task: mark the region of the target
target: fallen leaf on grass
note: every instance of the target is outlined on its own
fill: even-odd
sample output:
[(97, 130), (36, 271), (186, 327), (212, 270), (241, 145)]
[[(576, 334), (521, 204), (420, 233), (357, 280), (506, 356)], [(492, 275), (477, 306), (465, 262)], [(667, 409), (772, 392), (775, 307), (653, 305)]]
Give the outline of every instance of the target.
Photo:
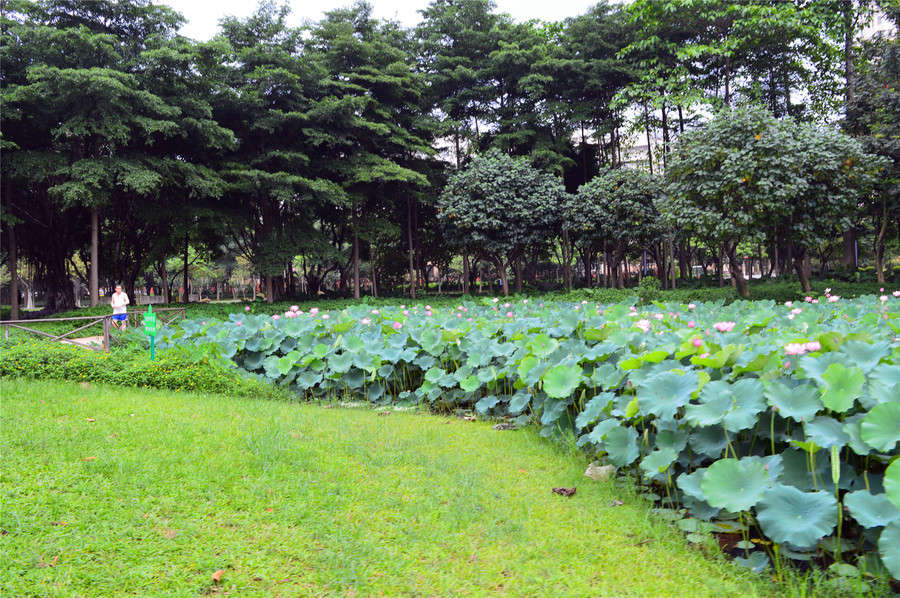
[(87, 418), (87, 422), (94, 422), (97, 421), (93, 418)]
[(615, 507), (624, 505), (624, 502), (620, 500), (613, 500), (610, 504), (611, 507)]
[(465, 421), (476, 421), (478, 417), (474, 416), (463, 416), (459, 419), (461, 419)]
[(391, 413), (388, 409), (387, 411), (381, 412), (377, 415), (382, 416), (387, 416), (391, 414)]
[(325, 405), (321, 408), (326, 409), (330, 409), (334, 407), (333, 405)]
[(266, 512), (272, 512), (275, 510), (272, 508), (266, 508)]
[(68, 524), (67, 522), (59, 521), (55, 521), (50, 523), (51, 526), (67, 526)]
[(577, 488), (573, 487), (574, 488), (556, 487), (552, 489), (552, 492), (564, 496), (568, 496), (570, 497), (576, 494)]
[(518, 469), (517, 472), (520, 473), (527, 473), (527, 471), (523, 469)]
[(87, 382), (81, 382), (80, 385), (82, 388), (87, 389), (91, 388), (91, 385)]
[(217, 583), (220, 582), (221, 579), (224, 573), (224, 570), (218, 570), (212, 574), (212, 580)]
[(57, 555), (53, 557), (53, 558), (49, 563), (45, 563), (42, 556), (40, 561), (37, 565), (37, 567), (41, 568), (50, 567), (54, 567), (58, 560), (59, 556), (60, 555)]
[(514, 430), (518, 429), (516, 425), (512, 423), (501, 423), (493, 425), (493, 429), (496, 430), (503, 431)]
[(96, 457), (94, 456), (91, 456), (80, 459), (83, 461), (92, 461), (96, 459)]

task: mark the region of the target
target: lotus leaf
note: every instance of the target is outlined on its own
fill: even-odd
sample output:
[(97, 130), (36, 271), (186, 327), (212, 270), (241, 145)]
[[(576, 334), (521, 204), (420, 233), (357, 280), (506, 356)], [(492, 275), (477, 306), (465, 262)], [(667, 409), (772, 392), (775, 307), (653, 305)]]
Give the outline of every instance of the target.
[(721, 459), (709, 467), (702, 478), (701, 487), (705, 500), (712, 506), (726, 509), (730, 511), (739, 512), (749, 509), (758, 503), (766, 493), (769, 482), (769, 476), (762, 463), (747, 461), (739, 461), (735, 459)]
[(681, 375), (670, 371), (660, 373), (646, 380), (639, 386), (637, 396), (644, 411), (663, 418), (673, 418), (677, 409), (687, 404), (698, 385), (698, 376), (694, 373)]
[(862, 440), (875, 449), (882, 452), (890, 452), (900, 441), (900, 403), (881, 403), (872, 408), (860, 423), (860, 435)]
[(751, 570), (756, 573), (761, 573), (770, 566), (770, 561), (768, 555), (763, 551), (758, 551), (750, 553), (749, 558), (737, 557), (733, 560), (740, 566)]
[(884, 489), (886, 497), (900, 510), (900, 458), (892, 462), (885, 472), (883, 480)]
[(888, 498), (885, 494), (872, 494), (867, 490), (860, 490), (854, 492), (850, 492), (845, 495), (843, 501), (856, 521), (864, 527), (871, 528), (884, 526), (893, 521), (900, 519), (900, 510)]
[(816, 443), (815, 444), (823, 448), (829, 448), (833, 446), (842, 447), (850, 441), (850, 437), (843, 429), (843, 423), (825, 414), (814, 419), (805, 425), (805, 430), (806, 436)]
[(776, 484), (757, 505), (757, 519), (766, 536), (778, 543), (786, 543), (798, 548), (809, 548), (815, 546), (820, 539), (831, 534), (837, 523), (837, 514), (838, 504), (834, 496), (828, 492), (804, 492), (791, 486)]
[(619, 427), (619, 421), (613, 417), (600, 422), (596, 425), (588, 436), (589, 441), (600, 444), (604, 441), (604, 438), (609, 431), (615, 428)]
[(679, 489), (687, 495), (698, 500), (705, 500), (701, 485), (702, 479), (708, 469), (704, 468), (699, 468), (691, 474), (684, 473), (678, 476), (676, 483)]
[(499, 398), (495, 396), (490, 395), (484, 397), (476, 403), (475, 408), (480, 413), (485, 413), (489, 410), (495, 406), (500, 402)]
[(878, 548), (879, 554), (884, 565), (893, 577), (900, 579), (900, 520), (894, 520), (885, 527), (880, 536), (878, 542)]
[(782, 416), (793, 419), (798, 422), (812, 420), (823, 407), (819, 394), (815, 386), (810, 384), (802, 384), (792, 387), (787, 383), (775, 379), (766, 386), (765, 395), (769, 404), (776, 408)]
[(866, 390), (866, 395), (869, 399), (869, 403), (866, 407), (870, 408), (879, 403), (888, 402), (900, 403), (900, 365), (880, 364), (872, 370), (869, 375), (868, 384)]
[(586, 404), (584, 408), (579, 414), (576, 419), (576, 426), (580, 429), (586, 428), (589, 425), (594, 423), (602, 411), (608, 407), (611, 402), (615, 397), (612, 393), (606, 392), (602, 392), (595, 396)]
[(856, 340), (851, 340), (842, 344), (839, 350), (840, 353), (848, 356), (852, 363), (861, 369), (864, 374), (868, 374), (874, 367), (878, 365), (879, 361), (890, 353), (891, 345), (889, 341), (884, 341), (869, 343)]
[(838, 363), (829, 366), (822, 375), (824, 386), (821, 392), (821, 399), (826, 408), (839, 413), (844, 413), (852, 407), (856, 399), (862, 397), (862, 388), (866, 381), (863, 371), (857, 367), (848, 368)]
[(567, 404), (566, 400), (559, 400), (549, 399), (544, 405), (541, 420), (542, 425), (549, 426), (558, 420), (566, 412)]
[(723, 425), (712, 425), (693, 429), (689, 438), (689, 444), (692, 450), (701, 455), (705, 455), (714, 458), (720, 457), (727, 446), (728, 441)]
[(651, 478), (665, 471), (675, 461), (678, 456), (678, 451), (667, 447), (662, 449), (651, 451), (649, 455), (645, 456), (641, 461), (640, 468)]
[(550, 396), (556, 398), (569, 398), (581, 384), (582, 378), (582, 369), (577, 366), (570, 366), (560, 365), (549, 369), (540, 377), (543, 382), (543, 390)]
[(624, 467), (629, 465), (635, 461), (640, 454), (637, 444), (638, 433), (630, 427), (617, 426), (608, 431), (605, 436), (604, 445), (611, 463), (617, 467)]

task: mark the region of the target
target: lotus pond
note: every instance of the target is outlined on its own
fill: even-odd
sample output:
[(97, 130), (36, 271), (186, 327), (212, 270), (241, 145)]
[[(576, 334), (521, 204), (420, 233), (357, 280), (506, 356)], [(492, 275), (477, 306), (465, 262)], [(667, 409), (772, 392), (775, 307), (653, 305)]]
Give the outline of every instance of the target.
[(427, 403), (442, 410), (473, 409), (483, 415), (510, 418), (518, 425), (537, 424), (546, 436), (560, 435), (619, 468), (633, 471), (695, 542), (709, 532), (733, 534), (739, 562), (758, 571), (790, 561), (815, 562), (840, 575), (900, 578), (900, 293), (847, 299), (827, 294), (792, 303), (755, 302), (635, 305), (488, 299), (435, 309), (423, 304), (375, 309), (367, 305), (332, 311), (292, 309), (276, 317), (240, 311), (223, 320), (189, 320), (162, 331), (161, 344), (186, 346), (200, 356), (216, 354), (311, 399), (341, 395), (377, 403)]

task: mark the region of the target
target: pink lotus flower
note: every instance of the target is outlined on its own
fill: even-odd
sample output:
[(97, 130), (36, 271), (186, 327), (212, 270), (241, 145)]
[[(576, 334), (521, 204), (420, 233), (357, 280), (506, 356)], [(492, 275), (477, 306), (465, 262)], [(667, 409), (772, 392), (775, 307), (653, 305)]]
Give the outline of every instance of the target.
[(703, 343), (702, 339), (698, 338), (694, 338), (692, 342), (693, 346), (699, 348)]
[(249, 306), (245, 306), (245, 311), (250, 311), (250, 307)]
[(462, 318), (462, 314), (457, 312), (456, 317), (461, 319)]
[(468, 312), (468, 309), (467, 308), (463, 308), (463, 312), (466, 313)]
[(696, 305), (693, 303), (691, 303), (687, 306), (689, 310), (691, 310), (695, 309)]
[(496, 297), (492, 299), (493, 304), (494, 303), (498, 303), (499, 302), (499, 298), (496, 298)]
[(407, 316), (409, 315), (409, 311), (404, 309), (402, 312), (402, 314)]
[[(524, 299), (523, 302), (523, 304), (527, 304), (528, 303), (528, 299)], [(900, 291), (897, 292), (900, 293)]]
[(314, 316), (319, 313), (319, 309), (314, 307), (315, 308), (310, 309), (309, 314), (310, 312), (310, 315)]
[(695, 323), (694, 321), (689, 321), (687, 324), (688, 327), (690, 328), (694, 328), (696, 324)]
[(657, 320), (662, 320), (664, 316), (662, 315), (664, 314), (654, 314), (654, 318)]
[(331, 317), (326, 313), (327, 314), (323, 314), (322, 317), (323, 320), (328, 319)]
[(821, 349), (821, 344), (817, 341), (812, 341), (805, 344), (805, 347), (807, 351), (812, 352), (820, 351)]
[(434, 314), (430, 311), (426, 311), (426, 314), (424, 314), (428, 317), (430, 317)]
[(506, 317), (511, 318), (513, 317), (513, 312), (509, 311), (506, 313)]
[(806, 296), (804, 300), (806, 302), (812, 302), (813, 300), (814, 299), (810, 296)]
[(377, 310), (371, 310), (371, 313), (374, 314), (379, 314), (379, 311)]
[(459, 306), (458, 305), (457, 310), (461, 311), (465, 308), (463, 306)]
[(828, 297), (828, 302), (831, 303), (836, 302), (840, 300), (840, 296), (836, 295), (835, 295)]
[(879, 297), (880, 301), (885, 302), (886, 302), (888, 298), (886, 295), (883, 295)]
[(649, 332), (651, 325), (650, 320), (646, 319), (640, 319), (635, 325), (644, 332)]
[(788, 315), (788, 318), (791, 320), (795, 319), (795, 313), (794, 315), (793, 313)]
[(718, 322), (714, 324), (714, 328), (720, 332), (729, 332), (735, 327), (736, 323), (728, 321), (721, 321), (723, 322)]
[(430, 310), (432, 309), (430, 305), (426, 305), (425, 308), (426, 310)]
[(404, 305), (400, 305), (401, 310), (402, 309), (404, 309), (407, 307)]
[(206, 325), (206, 321), (202, 321), (201, 325), (202, 323), (202, 325)]
[(367, 317), (365, 317), (361, 319), (361, 324), (365, 325), (369, 325), (371, 323), (371, 319)]
[(583, 304), (581, 305), (586, 305), (588, 303), (587, 300), (583, 300), (581, 303)]
[(826, 294), (829, 294), (831, 292), (831, 288), (826, 288), (825, 291)]
[(399, 330), (402, 328), (402, 324), (398, 321), (395, 321), (392, 326), (395, 330)]
[(800, 308), (795, 308), (791, 310), (791, 313), (795, 315), (799, 315), (803, 310)]
[(277, 314), (274, 314), (272, 317), (273, 320), (277, 320), (281, 317)]
[(507, 308), (508, 308), (512, 305), (509, 303), (504, 303), (504, 307)]
[(468, 320), (470, 322), (474, 321), (473, 320), (473, 318), (469, 317)]
[(699, 358), (706, 358), (710, 356), (710, 353), (706, 352), (699, 355)]
[(811, 303), (816, 304), (820, 303), (818, 299), (813, 299), (811, 302)]
[(895, 298), (896, 297), (900, 298), (900, 290), (897, 290), (892, 293), (892, 294)]
[(793, 301), (788, 301), (784, 303), (784, 306), (791, 308), (793, 304)]
[(295, 305), (293, 305), (290, 307), (290, 311), (294, 312), (298, 312), (299, 310), (299, 306)]
[(238, 326), (240, 326), (243, 324), (241, 323), (243, 322), (240, 321), (236, 322), (237, 327)]
[(789, 343), (785, 345), (785, 353), (788, 355), (802, 355), (806, 353), (806, 348), (805, 344), (799, 343)]

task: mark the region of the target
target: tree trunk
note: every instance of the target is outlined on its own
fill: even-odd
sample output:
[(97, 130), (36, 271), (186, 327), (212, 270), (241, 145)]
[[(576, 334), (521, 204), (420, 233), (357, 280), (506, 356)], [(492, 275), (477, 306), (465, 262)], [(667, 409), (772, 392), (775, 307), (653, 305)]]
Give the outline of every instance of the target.
[[(17, 254), (17, 244), (14, 224), (9, 224), (7, 235), (7, 247), (9, 258), (9, 266), (11, 281), (10, 287), (11, 297), (11, 308), (10, 319), (15, 320), (19, 319), (20, 315), (19, 296), (19, 284)], [(9, 190), (9, 184), (6, 189)]]
[(160, 257), (160, 263), (159, 267), (162, 286), (163, 303), (168, 304), (170, 300), (169, 296), (170, 294), (167, 276), (166, 262), (164, 253)]
[(718, 284), (719, 288), (724, 288), (724, 251), (722, 243), (719, 243), (718, 249), (717, 262), (717, 268)]
[[(266, 302), (270, 304), (274, 303), (274, 290), (273, 277), (269, 274), (264, 274), (264, 281), (266, 298)], [(186, 296), (188, 296), (188, 291), (186, 286)]]
[(412, 223), (412, 201), (409, 193), (407, 191), (407, 203), (408, 219), (407, 223), (409, 263), (410, 295), (411, 300), (416, 301), (416, 296), (415, 271), (414, 254)]
[(727, 249), (727, 255), (729, 262), (732, 280), (733, 280), (740, 296), (746, 299), (750, 297), (749, 285), (743, 273), (742, 265), (738, 260), (737, 253), (737, 243), (729, 243)]
[(462, 289), (463, 295), (470, 295), (470, 267), (469, 263), (468, 254), (464, 252), (463, 257), (463, 266)]
[(184, 270), (183, 277), (184, 303), (190, 303), (188, 266), (189, 264), (189, 233), (185, 233), (183, 249), (183, 262)]
[(90, 307), (96, 307), (99, 303), (99, 216), (97, 208), (91, 208), (91, 237), (89, 287), (90, 291)]
[(523, 292), (522, 275), (522, 256), (517, 256), (515, 260), (515, 267), (516, 285), (515, 283), (516, 292), (520, 294)]
[(354, 222), (353, 243), (353, 254), (352, 258), (353, 266), (353, 295), (354, 299), (360, 299), (360, 280), (359, 257), (359, 239), (355, 224)]
[(884, 242), (886, 234), (888, 218), (887, 207), (887, 201), (883, 198), (882, 203), (881, 226), (876, 236), (875, 249), (875, 264), (877, 275), (878, 283), (885, 284), (884, 261), (884, 256), (885, 246)]
[(674, 237), (670, 233), (668, 241), (670, 258), (671, 289), (676, 289), (676, 271), (674, 245)]
[(810, 281), (807, 275), (806, 265), (807, 257), (805, 248), (800, 249), (794, 249), (793, 253), (794, 255), (793, 266), (800, 282), (802, 291), (805, 293), (809, 293), (812, 291)]

